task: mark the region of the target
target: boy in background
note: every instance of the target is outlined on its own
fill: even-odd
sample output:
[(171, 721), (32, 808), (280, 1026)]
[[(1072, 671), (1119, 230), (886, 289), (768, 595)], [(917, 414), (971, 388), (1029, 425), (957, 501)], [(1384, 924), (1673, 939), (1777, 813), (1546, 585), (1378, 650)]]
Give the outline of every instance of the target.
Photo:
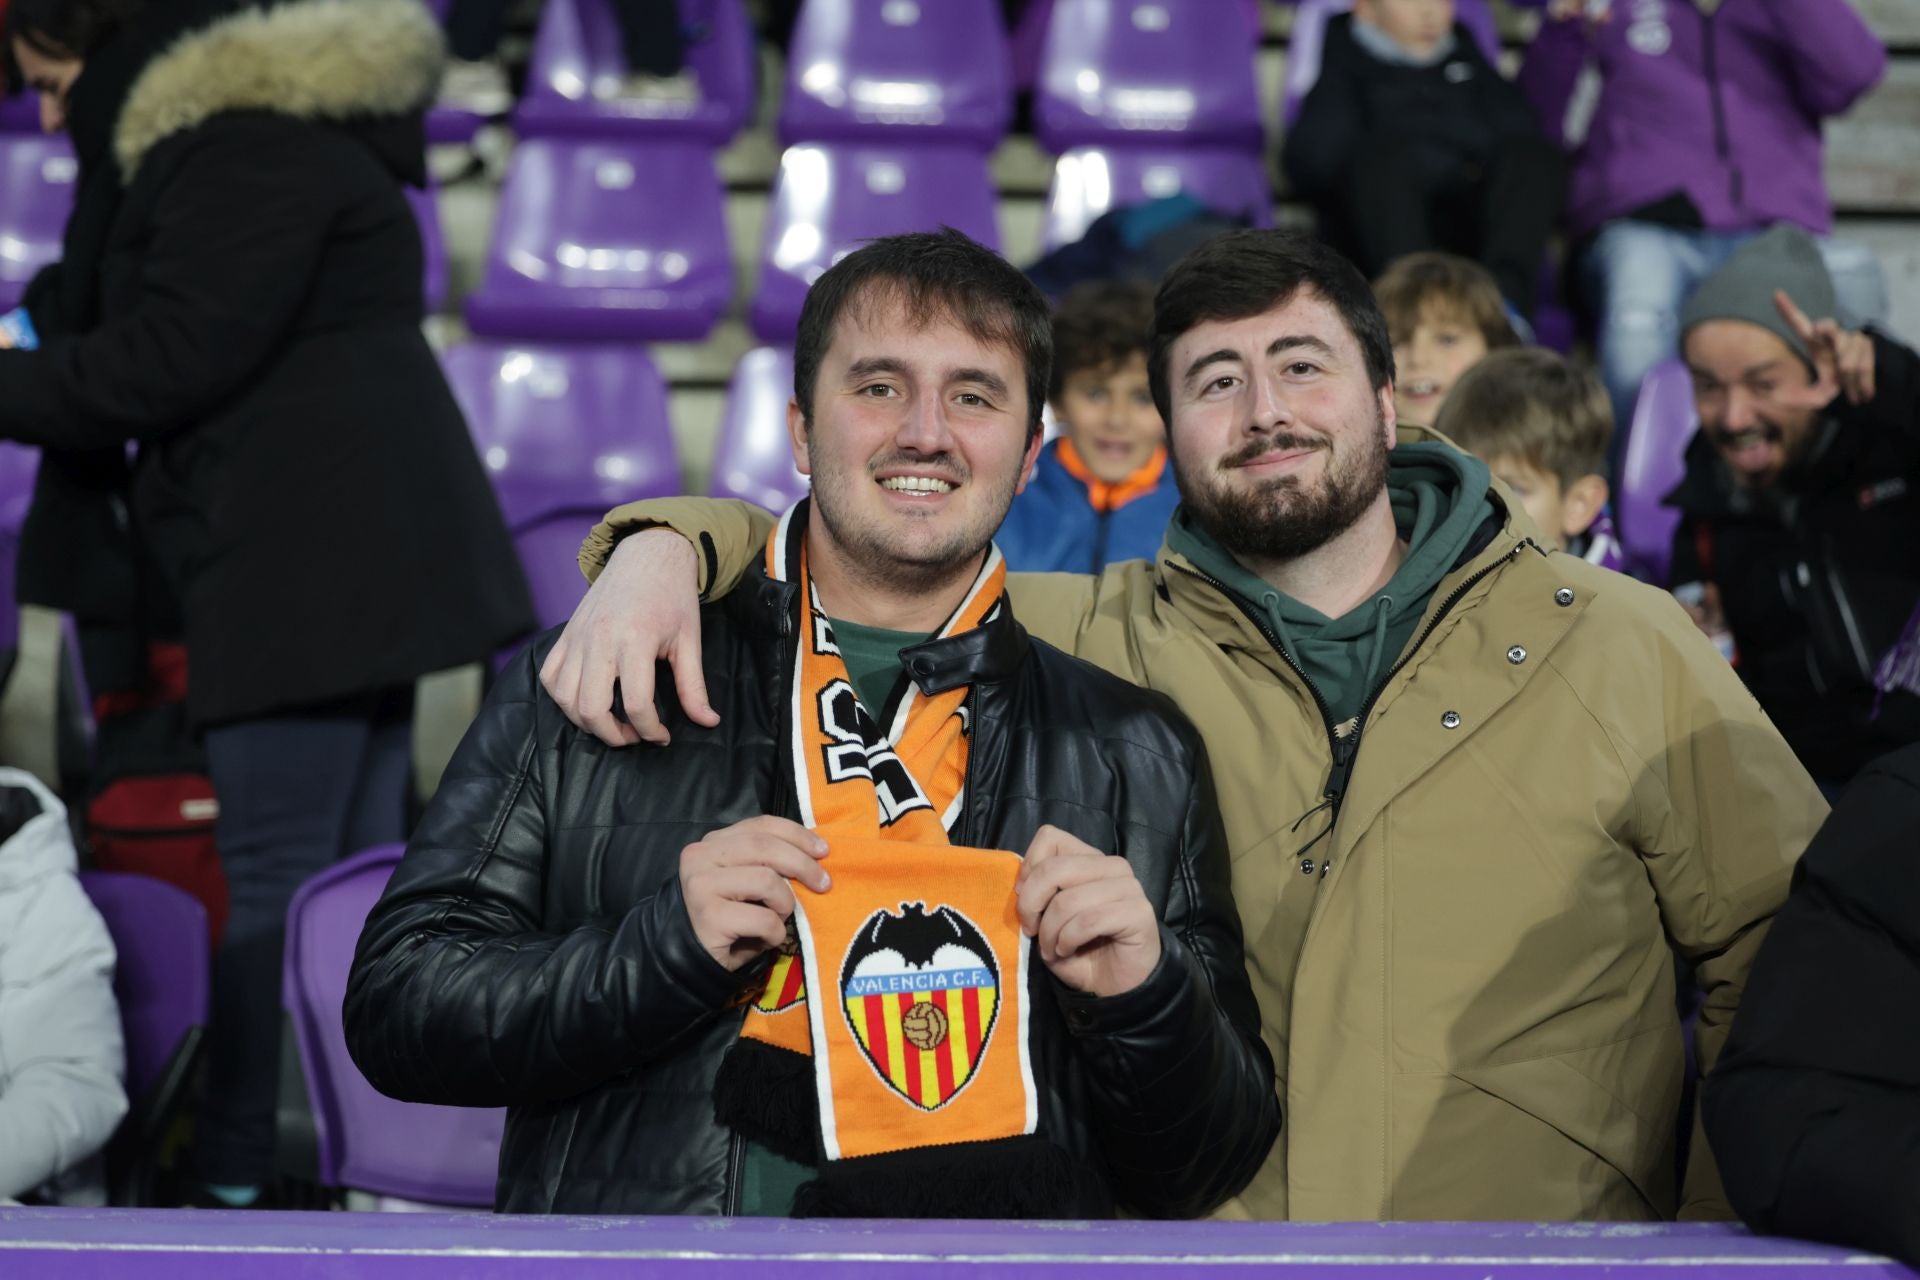
[(1559, 148), (1544, 135), (1524, 96), (1491, 65), (1466, 27), (1455, 20), (1453, 0), (1354, 0), (1353, 12), (1328, 19), (1319, 75), (1285, 137), (1281, 165), (1295, 192), (1314, 206), (1322, 233), (1372, 277), (1398, 256), (1440, 248), (1469, 256), (1490, 270), (1504, 299), (1522, 316), (1531, 316), (1544, 253), (1562, 202), (1565, 162)]
[(1165, 447), (1165, 430), (1149, 389), (1146, 355), (1152, 317), (1153, 289), (1142, 282), (1096, 281), (1074, 288), (1057, 307), (1053, 324), (1055, 355), (1048, 402), (1062, 433), (1041, 452), (1028, 485), (1016, 500), (995, 539), (1012, 571), (1062, 571), (1098, 573), (1110, 561), (1154, 558), (1179, 497)]
[(1597, 375), (1544, 348), (1520, 348), (1492, 353), (1466, 374), (1454, 388), (1435, 427), (1465, 451), (1478, 455), (1515, 495), (1551, 546), (1600, 566), (1619, 570), (1623, 564), (1606, 505), (1610, 491), (1603, 471), (1613, 428), (1609, 398)]
[(1433, 426), (1448, 394), (1461, 377), (1490, 352), (1520, 344), (1492, 275), (1476, 263), (1456, 255), (1424, 251), (1395, 260), (1374, 284), (1376, 297), (1388, 326), (1396, 368), (1395, 401), (1400, 423)]

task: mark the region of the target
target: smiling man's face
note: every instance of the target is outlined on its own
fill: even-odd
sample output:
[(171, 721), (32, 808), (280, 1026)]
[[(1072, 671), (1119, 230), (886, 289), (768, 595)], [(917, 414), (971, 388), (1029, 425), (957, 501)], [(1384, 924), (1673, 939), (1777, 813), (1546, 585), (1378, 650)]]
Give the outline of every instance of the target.
[(1030, 435), (1026, 371), (1019, 351), (979, 339), (951, 317), (914, 317), (881, 287), (847, 307), (837, 320), (814, 385), (811, 425), (790, 405), (789, 422), (797, 466), (812, 479), (813, 508), (833, 550), (857, 575), (901, 585), (937, 582), (957, 572), (973, 570), (1031, 471), (1041, 440)]
[(1391, 386), (1373, 389), (1359, 343), (1330, 302), (1303, 288), (1288, 300), (1254, 318), (1203, 322), (1180, 336), (1170, 347), (1168, 371), (1173, 422), (1170, 437), (1183, 502), (1197, 523), (1239, 559), (1252, 565), (1289, 560), (1316, 550), (1354, 525), (1384, 491), (1396, 417)]
[(1692, 327), (1684, 337), (1683, 354), (1692, 378), (1701, 428), (1727, 465), (1737, 486), (1762, 491), (1778, 483), (1787, 469), (1805, 455), (1821, 413), (1796, 402), (1805, 396), (1813, 377), (1805, 364), (1781, 338), (1761, 326), (1738, 320), (1710, 320)]

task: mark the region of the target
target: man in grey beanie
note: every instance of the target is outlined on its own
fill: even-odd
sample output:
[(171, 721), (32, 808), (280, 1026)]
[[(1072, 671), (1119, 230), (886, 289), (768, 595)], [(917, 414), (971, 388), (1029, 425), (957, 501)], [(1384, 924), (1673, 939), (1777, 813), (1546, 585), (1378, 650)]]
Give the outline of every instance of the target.
[(1781, 225), (1747, 243), (1693, 295), (1681, 312), (1682, 354), (1693, 376), (1700, 429), (1688, 448), (1686, 477), (1666, 501), (1683, 512), (1673, 556), (1673, 583), (1694, 585), (1700, 603), (1688, 606), (1705, 630), (1732, 632), (1741, 676), (1817, 780), (1835, 790), (1872, 758), (1920, 738), (1920, 698), (1908, 689), (1876, 690), (1873, 675), (1920, 599), (1920, 355), (1876, 331), (1851, 329), (1836, 313), (1834, 289), (1815, 242), (1799, 228)]

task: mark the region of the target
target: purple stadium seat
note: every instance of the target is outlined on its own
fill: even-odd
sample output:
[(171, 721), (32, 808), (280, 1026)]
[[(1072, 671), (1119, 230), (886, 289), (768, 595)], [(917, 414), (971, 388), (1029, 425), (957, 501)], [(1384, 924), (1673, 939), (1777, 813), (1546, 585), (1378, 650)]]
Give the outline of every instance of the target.
[(1698, 426), (1690, 373), (1680, 361), (1670, 359), (1655, 366), (1642, 382), (1622, 451), (1616, 509), (1628, 572), (1657, 585), (1668, 585), (1672, 539), (1679, 522), (1679, 513), (1661, 502), (1679, 484), (1685, 473), (1685, 451)]
[(1012, 114), (1011, 64), (998, 0), (807, 0), (799, 15), (788, 58), (789, 74), (779, 122), (783, 142), (884, 138), (895, 133), (963, 142), (988, 150), (1005, 134)]
[(995, 195), (985, 154), (961, 144), (904, 148), (854, 144), (833, 145), (805, 144), (789, 148), (783, 155), (765, 231), (760, 283), (749, 312), (753, 329), (765, 342), (791, 342), (808, 287), (826, 270), (865, 239), (950, 225), (988, 246), (998, 248)]
[(1265, 159), (1256, 153), (1224, 148), (1123, 147), (1117, 148), (1081, 147), (1059, 156), (1049, 194), (1044, 247), (1049, 250), (1080, 238), (1092, 222), (1113, 207), (1143, 203), (1185, 192), (1219, 213), (1248, 217), (1255, 226), (1272, 226), (1272, 197)]
[(526, 91), (513, 119), (518, 136), (665, 137), (700, 141), (716, 147), (728, 142), (752, 114), (758, 69), (752, 28), (740, 0), (678, 0), (683, 23), (689, 34), (686, 64), (700, 88), (692, 100), (644, 100), (617, 96), (627, 68), (616, 21), (607, 0), (547, 0), (534, 46)]
[(1075, 146), (1154, 140), (1154, 135), (1180, 134), (1179, 144), (1207, 143), (1259, 150), (1265, 142), (1255, 74), (1256, 41), (1247, 29), (1238, 0), (1056, 0), (1041, 60), (1035, 108), (1036, 133), (1049, 150), (1063, 151)]
[(39, 96), (31, 92), (23, 92), (18, 94), (0, 97), (0, 133), (38, 133), (41, 129)]
[(787, 423), (787, 408), (793, 393), (793, 359), (791, 349), (763, 346), (742, 356), (732, 378), (712, 470), (712, 496), (742, 499), (776, 512), (783, 511), (808, 490), (808, 481), (795, 469)]
[(494, 481), (509, 528), (517, 530), (554, 512), (582, 507), (600, 511), (624, 502), (679, 493), (680, 481), (664, 383), (646, 352), (630, 345), (535, 346), (476, 340), (453, 348), (442, 357), (447, 376), (467, 418), (475, 446)]
[[(604, 514), (605, 507), (584, 505), (570, 510), (555, 510), (539, 520), (515, 528), (514, 544), (531, 594), (537, 625), (543, 631), (568, 621), (589, 586), (578, 565), (579, 548), (586, 535)], [(508, 658), (522, 646), (514, 645), (502, 654)]]
[(77, 169), (70, 144), (64, 136), (0, 135), (0, 314), (15, 307), (30, 280), (41, 267), (60, 258), (63, 232), (71, 208)]
[(148, 1203), (154, 1160), (191, 1079), (210, 1016), (211, 946), (206, 910), (194, 896), (173, 885), (138, 874), (89, 870), (80, 874), (81, 884), (109, 930), (117, 955), (113, 988), (123, 1027), (129, 1116), (108, 1152), (116, 1204)]
[(423, 295), (426, 313), (431, 314), (438, 312), (446, 300), (448, 280), (448, 264), (435, 191), (431, 188), (423, 189), (407, 187), (406, 194), (420, 227), (424, 259)]
[(704, 337), (729, 304), (733, 282), (722, 191), (709, 150), (696, 143), (668, 142), (637, 144), (540, 139), (520, 142), (509, 165), (482, 285), (468, 300), (468, 322), (475, 333), (489, 336), (614, 341), (697, 340)]
[[(1351, 0), (1298, 0), (1287, 50), (1283, 120), (1289, 126), (1296, 119), (1304, 99), (1318, 77), (1327, 21), (1333, 14), (1351, 11)], [(1466, 25), (1491, 63), (1497, 67), (1502, 47), (1495, 19), (1485, 0), (1455, 0), (1457, 21)]]
[(433, 1204), (492, 1206), (505, 1110), (444, 1107), (397, 1102), (376, 1092), (347, 1056), (342, 1011), (347, 979), (358, 938), (367, 917), (399, 861), (404, 847), (393, 843), (362, 852), (306, 881), (294, 894), (288, 913), (282, 1001), (292, 1020), (311, 1099), (319, 1151), (319, 1176), (324, 1186), (343, 1187)]

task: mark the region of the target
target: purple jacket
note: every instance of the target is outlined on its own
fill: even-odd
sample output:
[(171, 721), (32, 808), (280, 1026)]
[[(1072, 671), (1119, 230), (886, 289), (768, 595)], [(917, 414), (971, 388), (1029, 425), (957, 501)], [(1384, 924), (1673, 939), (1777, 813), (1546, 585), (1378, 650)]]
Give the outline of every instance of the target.
[(1590, 60), (1602, 77), (1602, 92), (1583, 146), (1578, 149), (1567, 201), (1570, 230), (1577, 237), (1667, 197), (1684, 192), (1710, 230), (1755, 230), (1784, 219), (1822, 236), (1831, 230), (1832, 210), (1823, 181), (1821, 120), (1843, 112), (1880, 79), (1887, 59), (1882, 45), (1846, 0), (1724, 0), (1713, 17), (1705, 16), (1691, 0), (1612, 0), (1612, 17), (1590, 34), (1584, 21), (1544, 22), (1517, 79), (1550, 136), (1565, 140), (1565, 118), (1576, 80)]

